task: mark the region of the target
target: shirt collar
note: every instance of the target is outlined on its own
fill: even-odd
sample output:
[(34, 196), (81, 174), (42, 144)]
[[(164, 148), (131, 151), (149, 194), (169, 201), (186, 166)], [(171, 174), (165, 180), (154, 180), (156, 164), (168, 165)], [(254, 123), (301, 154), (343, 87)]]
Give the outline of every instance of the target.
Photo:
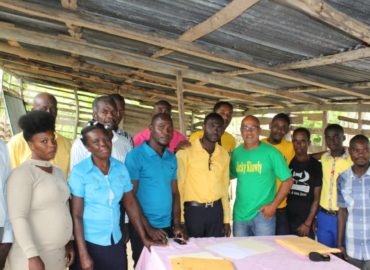
[[(344, 152), (340, 157), (339, 155), (339, 158), (346, 159), (349, 157), (348, 149), (345, 147), (344, 148), (345, 151)], [(327, 153), (326, 152), (326, 156), (329, 160), (329, 158), (335, 158), (331, 155), (331, 151), (329, 149)], [(336, 158), (338, 158), (337, 156)]]
[[(86, 173), (93, 171), (95, 168), (99, 170), (97, 167), (93, 162), (92, 156), (91, 154), (88, 158), (88, 160), (86, 164), (85, 165)], [(110, 168), (109, 170), (116, 165), (115, 161), (111, 158), (113, 157), (109, 157), (110, 164)]]
[[(198, 139), (192, 142), (192, 144), (196, 149), (198, 151), (203, 152), (207, 152), (205, 153), (209, 154), (203, 147), (200, 141), (201, 138)], [(224, 147), (222, 146), (217, 143), (215, 145), (215, 149), (213, 153), (212, 152), (212, 156), (218, 155), (219, 151), (220, 151), (220, 147)]]
[[(143, 144), (144, 149), (147, 154), (151, 157), (155, 156), (159, 156), (159, 154), (149, 145), (148, 141), (145, 141)], [(162, 158), (168, 157), (166, 156), (169, 154), (167, 149), (166, 147), (163, 153)]]

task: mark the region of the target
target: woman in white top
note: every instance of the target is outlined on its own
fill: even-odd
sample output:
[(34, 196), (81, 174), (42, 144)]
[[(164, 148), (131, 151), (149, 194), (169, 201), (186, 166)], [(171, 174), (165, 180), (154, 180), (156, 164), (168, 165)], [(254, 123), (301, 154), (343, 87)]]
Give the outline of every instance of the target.
[(8, 258), (11, 270), (64, 270), (72, 263), (74, 256), (73, 248), (70, 242), (72, 235), (72, 222), (68, 204), (70, 193), (63, 172), (49, 162), (56, 154), (57, 146), (54, 133), (55, 129), (55, 121), (51, 114), (41, 111), (33, 111), (21, 117), (18, 123), (23, 130), (23, 135), (29, 146), (32, 153), (32, 159), (25, 162), (13, 170), (8, 180), (8, 204), (10, 220), (13, 228), (15, 239)]

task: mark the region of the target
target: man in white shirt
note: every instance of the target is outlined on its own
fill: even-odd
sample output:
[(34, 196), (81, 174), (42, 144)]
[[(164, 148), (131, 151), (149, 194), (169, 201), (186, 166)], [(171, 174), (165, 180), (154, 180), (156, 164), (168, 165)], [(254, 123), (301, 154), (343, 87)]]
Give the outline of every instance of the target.
[(8, 216), (6, 200), (6, 182), (8, 177), (10, 173), (10, 164), (8, 152), (6, 147), (4, 143), (0, 140), (0, 198), (0, 241), (1, 239), (0, 246), (0, 269), (3, 269), (9, 251), (12, 243), (13, 242), (12, 231)]
[[(117, 109), (115, 101), (109, 96), (102, 96), (95, 99), (93, 103), (93, 121), (89, 123), (93, 124), (96, 122), (104, 125), (107, 130), (111, 132), (112, 140), (112, 156), (122, 162), (124, 162), (126, 155), (132, 148), (131, 144), (127, 138), (120, 136), (113, 130), (116, 124), (117, 113)], [(71, 154), (70, 167), (72, 169), (74, 165), (75, 165), (84, 159), (90, 156), (90, 154), (83, 144), (79, 137), (73, 143), (71, 150)]]

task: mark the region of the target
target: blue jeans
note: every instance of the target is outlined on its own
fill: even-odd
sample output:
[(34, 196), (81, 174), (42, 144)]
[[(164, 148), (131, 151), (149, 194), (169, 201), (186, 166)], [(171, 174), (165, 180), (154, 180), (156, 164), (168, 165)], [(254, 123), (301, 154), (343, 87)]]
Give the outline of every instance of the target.
[(259, 212), (256, 217), (249, 221), (234, 221), (233, 226), (233, 235), (237, 237), (240, 236), (240, 237), (245, 236), (258, 236), (275, 235), (276, 222), (276, 218), (275, 215), (270, 218), (266, 219), (261, 212)]
[(334, 248), (337, 246), (337, 216), (332, 216), (327, 214), (320, 210), (319, 209), (317, 216), (317, 234), (318, 242), (319, 242), (327, 246)]

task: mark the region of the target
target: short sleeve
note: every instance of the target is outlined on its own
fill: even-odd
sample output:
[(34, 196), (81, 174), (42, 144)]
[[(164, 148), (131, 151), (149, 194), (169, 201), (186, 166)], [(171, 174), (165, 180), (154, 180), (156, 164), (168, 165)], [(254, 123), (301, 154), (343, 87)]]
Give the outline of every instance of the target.
[(284, 157), (283, 156), (278, 150), (274, 149), (274, 152), (272, 156), (274, 167), (273, 166), (275, 175), (277, 177), (283, 182), (292, 177), (291, 172)]
[(345, 179), (343, 176), (343, 174), (340, 174), (337, 181), (337, 206), (341, 208), (347, 208), (348, 206), (346, 201), (345, 200), (344, 195), (344, 191), (343, 193), (345, 186)]
[(125, 186), (124, 184), (123, 192), (126, 193), (132, 191), (133, 187), (133, 185), (131, 181), (129, 172), (126, 167), (125, 164), (122, 164), (121, 172), (123, 175)]
[(83, 198), (85, 195), (85, 186), (83, 182), (83, 175), (79, 172), (77, 167), (74, 167), (70, 175), (68, 183), (71, 191), (72, 195)]
[(125, 165), (127, 169), (129, 174), (130, 180), (139, 180), (140, 176), (140, 169), (141, 165), (139, 160), (137, 151), (132, 151), (128, 153), (125, 160)]

